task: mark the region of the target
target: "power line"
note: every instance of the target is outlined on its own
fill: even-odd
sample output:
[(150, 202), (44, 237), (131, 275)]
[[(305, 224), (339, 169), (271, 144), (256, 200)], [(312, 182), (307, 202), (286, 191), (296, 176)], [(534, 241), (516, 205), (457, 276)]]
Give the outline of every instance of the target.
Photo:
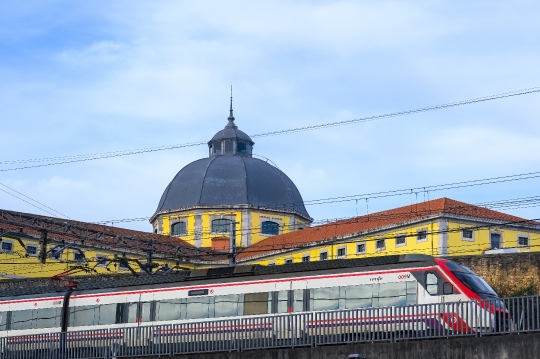
[[(288, 129), (268, 132), (253, 135), (252, 138), (266, 137), (279, 135), (347, 125), (363, 122), (368, 122), (383, 119), (403, 116), (472, 104), (540, 92), (540, 86), (526, 89), (455, 102), (444, 104), (408, 110), (354, 119)], [(0, 164), (18, 164), (42, 162), (55, 161), (50, 163), (40, 164), (4, 169), (0, 169), (0, 172), (4, 172), (17, 170), (34, 168), (64, 164), (109, 158), (161, 151), (202, 145), (208, 143), (204, 141), (156, 147), (89, 154), (30, 159), (16, 160), (5, 160), (0, 162)]]
[[(48, 209), (49, 209), (65, 218), (71, 219), (70, 217), (58, 211), (57, 211), (50, 207), (28, 196), (27, 196), (20, 192), (4, 184), (0, 183), (0, 185), (32, 201)], [(28, 202), (23, 200), (25, 202), (32, 205), (37, 208), (38, 208), (47, 213), (51, 214), (53, 214), (49, 212), (32, 204)], [(11, 194), (7, 192), (7, 191), (3, 190), (1, 191)], [(15, 197), (22, 200), (22, 199), (16, 196), (13, 197)]]

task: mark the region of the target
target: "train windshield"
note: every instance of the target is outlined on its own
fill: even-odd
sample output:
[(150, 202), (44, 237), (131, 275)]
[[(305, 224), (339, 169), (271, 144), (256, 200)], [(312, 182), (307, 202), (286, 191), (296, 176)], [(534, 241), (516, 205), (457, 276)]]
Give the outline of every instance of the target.
[(497, 294), (489, 285), (486, 281), (476, 275), (475, 273), (465, 266), (456, 263), (451, 261), (447, 261), (447, 266), (458, 279), (471, 290), (479, 295), (481, 298), (486, 299), (498, 298)]

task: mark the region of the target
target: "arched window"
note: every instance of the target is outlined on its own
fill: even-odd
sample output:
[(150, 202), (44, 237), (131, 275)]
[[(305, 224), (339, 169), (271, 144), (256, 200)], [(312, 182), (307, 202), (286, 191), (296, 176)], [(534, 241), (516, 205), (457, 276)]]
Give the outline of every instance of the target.
[(263, 222), (262, 223), (262, 229), (261, 233), (264, 234), (271, 235), (275, 235), (279, 234), (279, 224), (275, 222), (269, 221), (265, 221)]
[(171, 225), (171, 235), (176, 236), (182, 235), (186, 235), (187, 233), (186, 223), (184, 222), (178, 222)]
[(211, 232), (214, 233), (229, 233), (230, 231), (230, 226), (231, 220), (227, 219), (217, 219), (212, 221), (211, 228)]

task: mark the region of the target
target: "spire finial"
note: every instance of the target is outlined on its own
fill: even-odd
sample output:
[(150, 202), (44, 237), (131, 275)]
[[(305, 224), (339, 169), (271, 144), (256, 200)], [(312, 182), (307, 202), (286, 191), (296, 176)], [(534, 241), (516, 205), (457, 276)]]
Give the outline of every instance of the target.
[(231, 84), (231, 88), (230, 105), (230, 114), (228, 118), (229, 123), (228, 126), (235, 126), (234, 121), (235, 119), (233, 115), (233, 111), (232, 102), (233, 98), (232, 93), (232, 86)]

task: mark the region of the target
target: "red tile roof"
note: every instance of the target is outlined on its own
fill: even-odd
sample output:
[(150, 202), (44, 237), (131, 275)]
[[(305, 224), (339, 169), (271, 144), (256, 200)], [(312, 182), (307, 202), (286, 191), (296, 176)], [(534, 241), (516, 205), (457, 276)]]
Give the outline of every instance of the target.
[(421, 218), (444, 213), (507, 222), (519, 222), (526, 221), (525, 219), (447, 198), (441, 198), (420, 203), (388, 210), (309, 228), (267, 238), (247, 248), (238, 255), (238, 259), (245, 259), (278, 250), (290, 249), (313, 243), (351, 234), (364, 232), (386, 226), (395, 225), (412, 220), (416, 220)]

